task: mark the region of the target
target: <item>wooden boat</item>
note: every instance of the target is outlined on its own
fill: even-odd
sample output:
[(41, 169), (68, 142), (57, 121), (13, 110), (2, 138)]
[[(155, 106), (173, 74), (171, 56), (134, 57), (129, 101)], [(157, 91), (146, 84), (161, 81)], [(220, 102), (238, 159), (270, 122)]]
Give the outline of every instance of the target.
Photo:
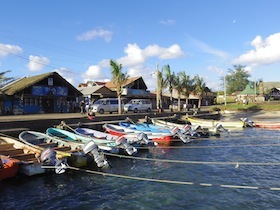
[(120, 138), (116, 141), (114, 140), (100, 139), (93, 137), (85, 136), (81, 135), (65, 130), (57, 128), (48, 128), (46, 132), (47, 136), (57, 137), (63, 139), (63, 140), (68, 142), (79, 141), (83, 143), (88, 143), (86, 142), (93, 141), (98, 147), (98, 148), (104, 151), (112, 153), (118, 153), (124, 150), (127, 154), (132, 155), (137, 152), (137, 149), (132, 146), (133, 145), (128, 144), (126, 139), (122, 138)]
[(62, 139), (49, 136), (45, 133), (34, 131), (24, 131), (19, 134), (19, 139), (28, 145), (41, 149), (47, 148), (51, 148), (56, 151), (58, 155), (67, 157), (68, 164), (72, 166), (79, 167), (87, 166), (88, 159), (88, 155), (92, 155), (94, 160), (98, 167), (107, 167), (108, 163), (103, 156), (98, 153), (98, 149), (97, 145), (93, 142), (89, 142), (88, 144), (91, 150), (85, 151), (86, 144), (79, 142), (67, 142)]
[(274, 129), (280, 129), (280, 123), (278, 122), (268, 122), (270, 121), (266, 122), (262, 122), (258, 121), (260, 122), (254, 122), (255, 127), (259, 128)]
[[(151, 141), (153, 140), (148, 139), (148, 137), (145, 133), (141, 132), (142, 133), (138, 133), (126, 134), (122, 136), (125, 138), (126, 138), (128, 143), (131, 144), (136, 147), (141, 146), (156, 146), (155, 142)], [(105, 132), (99, 131), (93, 129), (87, 128), (77, 127), (75, 130), (76, 133), (82, 135), (93, 137), (100, 139), (104, 139), (118, 141), (116, 140), (120, 137), (117, 135), (113, 135)]]
[(15, 177), (17, 173), (19, 168), (20, 162), (19, 160), (8, 156), (0, 155), (0, 181), (10, 178)]
[(113, 124), (105, 123), (103, 126), (104, 130), (109, 133), (113, 135), (121, 136), (129, 134), (137, 134), (142, 132), (146, 134), (148, 137), (148, 139), (152, 139), (153, 141), (158, 143), (160, 145), (170, 145), (173, 138), (173, 134), (169, 133), (156, 133), (145, 131), (145, 132), (123, 127), (122, 126)]
[[(0, 138), (0, 154), (3, 154), (16, 159), (20, 161), (19, 168), (19, 173), (21, 173), (28, 176), (31, 176), (45, 173), (47, 171), (41, 166), (48, 165), (46, 164), (48, 163), (44, 162), (43, 163), (42, 154), (44, 150), (43, 148), (39, 149), (26, 144), (19, 139), (7, 136), (1, 135)], [(57, 155), (57, 156), (52, 159), (48, 159), (54, 163), (57, 159), (57, 163), (63, 160), (65, 156), (62, 154)]]
[(246, 122), (241, 120), (239, 121), (229, 121), (211, 120), (201, 119), (193, 117), (187, 117), (187, 121), (188, 121), (193, 125), (200, 125), (202, 127), (214, 127), (219, 125), (219, 123), (223, 127), (227, 129), (240, 129), (246, 127)]

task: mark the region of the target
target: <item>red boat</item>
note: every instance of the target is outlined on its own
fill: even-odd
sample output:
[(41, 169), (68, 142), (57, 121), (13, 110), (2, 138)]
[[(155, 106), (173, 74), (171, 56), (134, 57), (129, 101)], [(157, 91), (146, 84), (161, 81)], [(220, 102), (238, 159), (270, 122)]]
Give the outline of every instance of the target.
[(254, 122), (255, 127), (261, 128), (274, 129), (280, 129), (280, 123), (278, 122)]
[(7, 156), (0, 155), (0, 181), (1, 181), (8, 178), (15, 177), (18, 171), (20, 162), (19, 160), (12, 158), (11, 158)]
[(154, 140), (152, 141), (159, 143), (157, 144), (162, 145), (167, 146), (171, 144), (171, 140), (173, 139), (173, 134), (166, 133), (162, 133), (146, 132), (135, 130), (123, 127), (118, 125), (110, 124), (104, 124), (103, 127), (106, 132), (111, 134), (114, 135), (120, 136), (128, 134), (138, 133), (142, 133), (140, 132), (147, 134), (148, 138), (149, 139)]

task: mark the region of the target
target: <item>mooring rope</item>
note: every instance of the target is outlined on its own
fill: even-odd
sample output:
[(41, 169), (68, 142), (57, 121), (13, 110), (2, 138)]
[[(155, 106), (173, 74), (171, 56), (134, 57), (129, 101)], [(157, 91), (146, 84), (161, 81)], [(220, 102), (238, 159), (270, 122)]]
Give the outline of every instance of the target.
[(269, 166), (280, 165), (280, 162), (240, 162), (236, 161), (234, 162), (230, 162), (206, 161), (195, 161), (177, 160), (165, 159), (147, 158), (143, 157), (129, 156), (117, 154), (107, 153), (103, 153), (108, 156), (112, 156), (122, 158), (140, 160), (150, 161), (163, 162), (175, 163), (190, 164), (194, 164), (213, 165), (235, 165), (236, 169), (237, 168), (241, 165), (260, 166)]
[[(67, 166), (67, 169), (69, 169), (77, 171), (81, 171), (87, 173), (100, 175), (112, 177), (128, 179), (140, 181), (145, 181), (161, 183), (175, 184), (184, 185), (190, 185), (206, 187), (220, 187), (224, 188), (241, 189), (249, 189), (258, 190), (262, 189), (263, 190), (280, 191), (280, 187), (268, 187), (258, 186), (238, 185), (218, 184), (203, 183), (199, 183), (183, 181), (168, 180), (162, 179), (156, 179), (140, 177), (117, 174), (114, 174), (96, 171), (69, 166)], [(41, 166), (44, 168), (56, 168), (53, 166)]]
[(280, 144), (244, 144), (242, 145), (224, 145), (218, 146), (220, 145), (206, 146), (165, 146), (147, 147), (143, 146), (137, 147), (134, 148), (138, 149), (151, 149), (149, 148), (156, 149), (195, 149), (218, 148), (231, 148), (250, 147), (263, 147), (280, 146)]

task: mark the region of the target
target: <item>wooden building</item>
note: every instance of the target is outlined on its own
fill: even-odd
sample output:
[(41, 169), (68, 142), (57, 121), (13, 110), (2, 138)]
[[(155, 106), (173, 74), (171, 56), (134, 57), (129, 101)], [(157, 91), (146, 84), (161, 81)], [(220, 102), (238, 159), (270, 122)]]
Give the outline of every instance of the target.
[(73, 86), (56, 72), (47, 73), (30, 77), (25, 77), (18, 80), (12, 82), (1, 88), (1, 98), (0, 96), (2, 114), (12, 114), (31, 113), (43, 113), (66, 112), (71, 112), (75, 111), (78, 107), (78, 98), (83, 94)]

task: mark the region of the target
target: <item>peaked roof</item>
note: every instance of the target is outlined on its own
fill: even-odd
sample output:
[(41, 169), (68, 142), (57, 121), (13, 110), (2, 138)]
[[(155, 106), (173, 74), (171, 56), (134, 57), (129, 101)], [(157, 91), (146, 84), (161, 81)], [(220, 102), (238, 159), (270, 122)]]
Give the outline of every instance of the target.
[[(143, 77), (142, 76), (138, 76), (136, 77), (128, 78), (128, 79), (124, 85), (122, 86), (126, 86), (139, 79)], [(112, 89), (116, 88), (115, 84), (111, 81), (109, 83), (108, 81), (105, 85), (106, 87)], [(145, 85), (144, 81), (143, 82)]]
[[(92, 95), (96, 93), (101, 94), (99, 93), (104, 92), (105, 95), (107, 93), (112, 91), (104, 85), (94, 85), (96, 86), (82, 87), (78, 87), (78, 90), (85, 96)], [(103, 89), (105, 88), (106, 90)]]
[(30, 77), (25, 77), (18, 80), (12, 82), (8, 84), (1, 88), (1, 90), (4, 94), (9, 95), (14, 95), (14, 94), (23, 90), (51, 76), (56, 76), (63, 80), (67, 85), (71, 87), (78, 92), (80, 92), (67, 81), (56, 72), (48, 72), (50, 73), (46, 73)]
[(250, 95), (259, 94), (259, 92), (258, 87), (256, 90), (253, 85), (247, 84), (246, 88), (242, 91), (241, 92), (240, 94), (243, 95)]

